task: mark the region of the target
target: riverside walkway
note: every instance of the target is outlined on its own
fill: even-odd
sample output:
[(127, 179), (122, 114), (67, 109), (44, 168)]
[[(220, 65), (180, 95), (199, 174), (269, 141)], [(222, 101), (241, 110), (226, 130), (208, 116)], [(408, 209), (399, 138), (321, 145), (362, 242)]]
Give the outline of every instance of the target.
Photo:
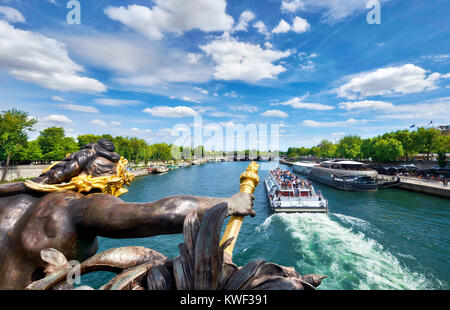
[(400, 184), (397, 186), (400, 188), (417, 192), (439, 196), (445, 198), (450, 199), (450, 187), (445, 187), (441, 181), (426, 180), (417, 178), (411, 177), (400, 176)]

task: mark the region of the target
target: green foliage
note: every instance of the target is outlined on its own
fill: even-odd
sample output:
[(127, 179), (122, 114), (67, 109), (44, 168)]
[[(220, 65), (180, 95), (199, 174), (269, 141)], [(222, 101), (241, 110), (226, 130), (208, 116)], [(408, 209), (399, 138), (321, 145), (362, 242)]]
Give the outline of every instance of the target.
[(97, 142), (101, 137), (97, 135), (88, 134), (86, 135), (80, 135), (77, 137), (78, 145), (79, 149), (85, 148), (84, 147), (89, 144)]
[(322, 140), (318, 146), (319, 150), (319, 156), (323, 158), (331, 158), (335, 157), (336, 152), (337, 148), (337, 145), (336, 145), (331, 142), (327, 140)]
[(382, 139), (377, 139), (373, 146), (372, 153), (372, 159), (376, 162), (391, 162), (395, 161), (399, 158), (404, 155), (404, 151), (401, 142), (395, 139), (391, 138), (380, 138)]
[(442, 150), (438, 152), (438, 158), (437, 158), (439, 166), (442, 168), (445, 168), (447, 165), (447, 158), (446, 154), (444, 150)]
[(14, 157), (15, 153), (20, 150), (20, 145), (25, 149), (28, 137), (27, 132), (33, 130), (33, 126), (37, 123), (36, 119), (30, 118), (27, 112), (22, 111), (14, 109), (6, 111), (2, 111), (0, 114), (0, 153), (1, 159), (5, 159), (9, 156), (10, 157)]
[(439, 138), (441, 134), (439, 130), (432, 128), (426, 129), (422, 127), (423, 128), (418, 128), (413, 137), (415, 146), (419, 152), (422, 152), (427, 154), (427, 159), (429, 159), (429, 155), (432, 151), (436, 150), (439, 140)]
[(360, 158), (361, 156), (361, 150), (362, 140), (359, 136), (353, 135), (349, 135), (344, 137), (340, 140), (340, 141), (337, 147), (336, 152), (337, 157), (352, 159)]
[(404, 156), (409, 157), (413, 156), (421, 152), (429, 155), (431, 152), (446, 153), (450, 152), (450, 136), (441, 133), (439, 130), (432, 128), (427, 129), (418, 127), (417, 131), (411, 132), (408, 130), (399, 130), (394, 132), (390, 132), (370, 139), (361, 139), (360, 137), (350, 135), (342, 138), (338, 144), (334, 144), (324, 139), (318, 146), (309, 149), (305, 148), (296, 148), (292, 147), (286, 152), (286, 156), (296, 159), (306, 155), (318, 156), (325, 158), (371, 159), (375, 161), (382, 162), (395, 161)]
[(42, 131), (39, 136), (37, 140), (43, 156), (43, 160), (48, 161), (56, 161), (60, 160), (64, 158), (69, 154), (79, 150), (78, 144), (73, 138), (65, 136), (65, 130), (61, 127), (51, 127)]

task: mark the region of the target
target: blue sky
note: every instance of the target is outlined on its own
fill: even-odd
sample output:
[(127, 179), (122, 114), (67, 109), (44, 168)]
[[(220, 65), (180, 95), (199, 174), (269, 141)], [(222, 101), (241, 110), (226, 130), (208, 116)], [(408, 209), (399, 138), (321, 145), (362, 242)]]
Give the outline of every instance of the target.
[(178, 141), (173, 129), (179, 123), (192, 130), (194, 115), (201, 116), (205, 128), (254, 124), (280, 125), (279, 143), (282, 151), (291, 146), (312, 146), (324, 139), (336, 141), (345, 134), (358, 134), (365, 138), (411, 126), (427, 126), (432, 120), (435, 125), (450, 124), (450, 1), (388, 0), (381, 1), (381, 24), (368, 24), (366, 17), (370, 10), (366, 8), (367, 0), (188, 0), (164, 0), (105, 1), (81, 0), (81, 24), (67, 24), (67, 0), (0, 0), (0, 109), (19, 108), (25, 110), (38, 119), (37, 130), (52, 126), (63, 126), (70, 137), (88, 133), (134, 136), (146, 139), (149, 143)]

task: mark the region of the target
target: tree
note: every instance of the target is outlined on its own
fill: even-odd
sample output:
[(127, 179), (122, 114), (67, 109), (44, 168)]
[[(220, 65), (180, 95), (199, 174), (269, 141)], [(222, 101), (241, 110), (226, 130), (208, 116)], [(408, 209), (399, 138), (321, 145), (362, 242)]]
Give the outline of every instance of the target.
[(323, 158), (331, 158), (335, 157), (337, 146), (331, 142), (327, 140), (322, 140), (318, 146), (319, 150), (319, 156)]
[(30, 118), (27, 112), (14, 109), (3, 111), (0, 114), (0, 152), (6, 158), (4, 171), (2, 176), (1, 181), (5, 181), (11, 158), (17, 151), (20, 145), (26, 144), (28, 137), (26, 131), (31, 131), (36, 123), (36, 119)]
[(30, 142), (29, 141), (26, 153), (26, 157), (25, 159), (33, 162), (37, 161), (41, 161), (43, 159), (43, 155), (41, 149), (37, 140), (35, 140)]
[(414, 143), (416, 148), (421, 152), (425, 152), (427, 155), (427, 160), (429, 160), (429, 156), (432, 151), (435, 150), (440, 135), (441, 135), (440, 131), (434, 128), (432, 128), (426, 129), (422, 127), (423, 128), (418, 128), (414, 135)]
[(447, 165), (447, 157), (445, 151), (441, 150), (439, 151), (438, 152), (438, 158), (437, 156), (438, 163), (441, 168), (445, 168)]
[(374, 151), (373, 148), (374, 145), (378, 139), (379, 138), (375, 138), (371, 139), (370, 138), (362, 140), (362, 143), (360, 149), (361, 158), (364, 159), (371, 159), (373, 156)]
[(152, 153), (150, 159), (153, 160), (159, 160), (163, 161), (170, 160), (172, 157), (171, 152), (171, 148), (168, 144), (164, 143), (158, 143), (160, 144), (156, 144), (152, 145)]
[(349, 135), (344, 137), (340, 140), (340, 141), (337, 147), (336, 154), (339, 157), (351, 159), (353, 159), (361, 157), (361, 150), (362, 140), (359, 136), (355, 135)]
[(66, 157), (67, 154), (72, 153), (80, 149), (74, 138), (69, 137), (65, 137), (65, 130), (61, 127), (51, 127), (42, 131), (39, 136), (37, 140), (43, 155), (43, 159), (47, 161), (52, 161), (61, 160)]
[(77, 137), (78, 145), (80, 149), (84, 148), (85, 146), (91, 143), (94, 143), (101, 139), (101, 137), (96, 135), (88, 134), (86, 135), (80, 135)]
[(396, 161), (400, 157), (404, 155), (403, 148), (401, 142), (395, 139), (391, 138), (380, 138), (374, 143), (373, 148), (373, 152), (372, 159), (377, 162), (392, 162)]
[(412, 156), (416, 154), (417, 154), (417, 148), (414, 142), (414, 136), (409, 130), (405, 129), (406, 130), (399, 130), (394, 133), (393, 133), (391, 137), (401, 142), (403, 148), (404, 154), (405, 157)]

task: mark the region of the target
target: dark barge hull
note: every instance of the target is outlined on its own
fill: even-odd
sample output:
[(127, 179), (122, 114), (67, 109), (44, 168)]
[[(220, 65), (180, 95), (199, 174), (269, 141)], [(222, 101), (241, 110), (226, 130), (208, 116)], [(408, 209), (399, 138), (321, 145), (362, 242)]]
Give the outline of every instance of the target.
[(330, 180), (320, 177), (315, 176), (311, 174), (312, 175), (304, 175), (310, 180), (319, 182), (332, 187), (340, 190), (351, 191), (377, 191), (379, 186), (379, 184), (378, 183), (374, 184), (360, 184), (341, 181)]

